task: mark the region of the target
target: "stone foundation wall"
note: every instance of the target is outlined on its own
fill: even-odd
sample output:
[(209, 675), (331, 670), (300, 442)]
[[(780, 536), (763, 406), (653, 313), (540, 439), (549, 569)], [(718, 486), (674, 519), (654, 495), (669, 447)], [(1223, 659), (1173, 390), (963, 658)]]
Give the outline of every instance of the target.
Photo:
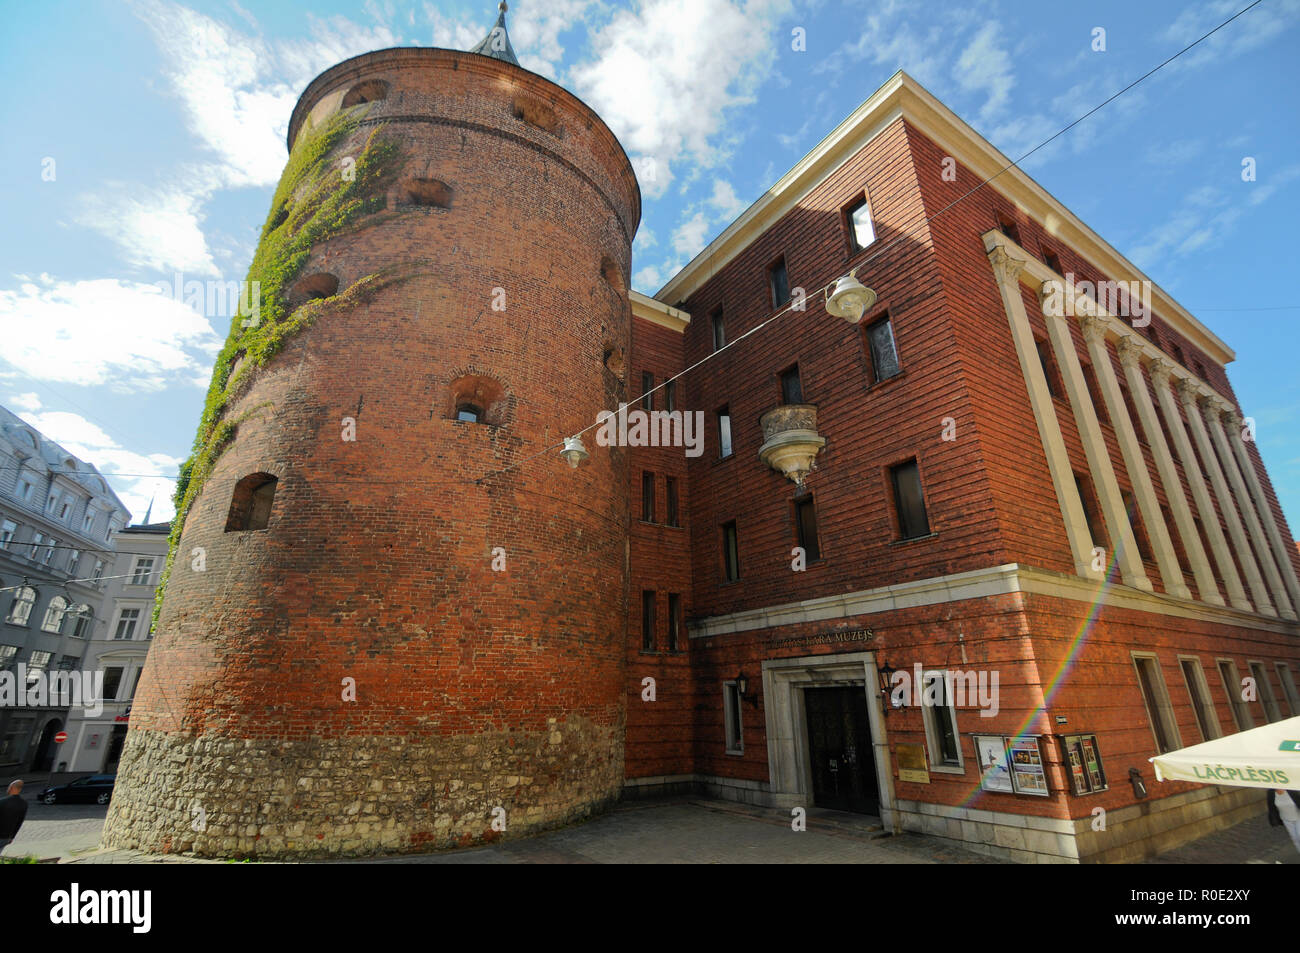
[[(500, 732), (422, 739), (373, 736), (286, 743), (265, 740), (194, 737), (154, 731), (132, 731), (119, 768), (124, 774), (148, 765), (146, 782), (117, 788), (105, 829), (103, 847), (218, 857), (313, 858), (424, 851), (488, 842), (565, 824), (597, 813), (617, 800), (622, 781), (623, 752), (622, 727), (602, 728), (584, 719), (552, 720), (543, 732)], [(494, 808), (504, 808), (504, 831), (493, 829)]]

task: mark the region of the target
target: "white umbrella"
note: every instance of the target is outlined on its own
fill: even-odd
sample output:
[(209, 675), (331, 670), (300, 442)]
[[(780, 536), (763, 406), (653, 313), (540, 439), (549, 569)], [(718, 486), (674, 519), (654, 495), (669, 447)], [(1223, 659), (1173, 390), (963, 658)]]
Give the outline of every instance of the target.
[(1183, 780), (1209, 784), (1266, 788), (1300, 789), (1300, 717), (1294, 717), (1150, 758), (1158, 780)]

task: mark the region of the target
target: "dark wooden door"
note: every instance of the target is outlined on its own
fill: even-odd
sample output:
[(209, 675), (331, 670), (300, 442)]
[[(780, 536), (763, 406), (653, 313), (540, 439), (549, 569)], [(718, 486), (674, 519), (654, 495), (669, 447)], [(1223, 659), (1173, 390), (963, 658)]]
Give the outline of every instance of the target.
[(874, 815), (879, 814), (879, 798), (865, 691), (859, 687), (811, 688), (804, 690), (805, 706), (813, 784), (813, 801), (815, 806)]

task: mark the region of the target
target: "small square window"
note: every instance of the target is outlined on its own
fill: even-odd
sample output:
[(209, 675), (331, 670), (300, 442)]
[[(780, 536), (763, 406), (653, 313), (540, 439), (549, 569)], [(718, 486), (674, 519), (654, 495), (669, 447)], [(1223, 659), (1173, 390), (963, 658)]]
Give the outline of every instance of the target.
[(785, 259), (781, 256), (768, 270), (768, 276), (772, 302), (773, 307), (779, 307), (787, 303), (790, 299), (789, 283)]
[(874, 322), (866, 328), (864, 333), (874, 382), (880, 382), (898, 375), (901, 371), (891, 320), (887, 317)]
[(845, 211), (846, 223), (848, 230), (851, 252), (855, 253), (864, 249), (874, 242), (876, 237), (868, 200), (864, 197), (851, 204)]
[(917, 461), (914, 459), (891, 468), (891, 479), (893, 486), (896, 510), (901, 538), (905, 540), (927, 536), (931, 533), (924, 500)]
[(737, 529), (735, 521), (731, 521), (723, 525), (722, 533), (724, 571), (724, 581), (733, 582), (739, 580), (740, 576), (738, 553), (738, 542)]
[(800, 375), (798, 365), (796, 364), (782, 372), (780, 376), (783, 404), (803, 404), (803, 398)]

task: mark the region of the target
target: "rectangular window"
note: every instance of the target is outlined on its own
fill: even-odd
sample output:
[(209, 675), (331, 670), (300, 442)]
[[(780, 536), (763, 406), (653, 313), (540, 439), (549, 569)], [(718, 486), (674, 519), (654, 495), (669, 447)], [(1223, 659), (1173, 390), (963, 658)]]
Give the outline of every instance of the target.
[(1055, 399), (1063, 399), (1062, 389), (1050, 343), (1044, 339), (1035, 337), (1035, 343), (1045, 377), (1050, 396)]
[(1077, 491), (1079, 495), (1093, 546), (1109, 550), (1110, 545), (1092, 488), (1091, 480), (1085, 475), (1075, 472), (1074, 477)]
[(724, 563), (724, 579), (728, 582), (734, 582), (740, 578), (739, 571), (737, 527), (735, 521), (730, 521), (722, 526), (723, 555)]
[(729, 407), (725, 406), (717, 412), (719, 435), (720, 458), (726, 458), (731, 456), (733, 452), (732, 442), (731, 419)]
[(5, 671), (9, 670), (15, 666), (15, 662), (18, 651), (18, 647), (10, 645), (0, 645), (0, 671)]
[(1276, 662), (1275, 667), (1292, 716), (1300, 716), (1300, 695), (1297, 691), (1297, 687), (1288, 664), (1283, 662)]
[(1243, 688), (1235, 663), (1227, 659), (1218, 659), (1217, 664), (1237, 730), (1246, 730), (1254, 727), (1254, 720), (1243, 697)]
[(886, 317), (874, 322), (865, 329), (865, 335), (873, 382), (877, 383), (898, 375), (901, 371), (901, 365), (898, 356), (890, 319)]
[(817, 521), (813, 497), (809, 496), (795, 502), (795, 510), (798, 544), (804, 551), (806, 562), (812, 562), (820, 559), (820, 554), (818, 542)]
[(1256, 690), (1258, 699), (1268, 722), (1275, 722), (1282, 719), (1282, 713), (1268, 676), (1266, 668), (1262, 662), (1252, 661), (1247, 663), (1256, 682)]
[(140, 618), (140, 610), (136, 608), (124, 608), (120, 612), (116, 629), (114, 635), (114, 640), (129, 640), (133, 638)]
[(103, 700), (110, 701), (116, 699), (124, 671), (123, 666), (105, 667), (102, 692)]
[(1208, 741), (1220, 737), (1222, 733), (1219, 724), (1209, 692), (1200, 660), (1193, 657), (1180, 657), (1179, 662), (1187, 689), (1190, 697), (1203, 740)]
[(677, 410), (675, 396), (676, 381), (668, 381), (663, 386), (662, 391), (664, 398), (664, 406), (665, 410), (671, 413)]
[(890, 469), (901, 539), (911, 539), (926, 536), (931, 533), (926, 511), (917, 461), (913, 459)]
[(798, 365), (794, 364), (781, 373), (780, 378), (783, 404), (803, 404), (803, 399), (801, 382)]
[(1158, 753), (1164, 753), (1182, 747), (1167, 690), (1155, 656), (1134, 653), (1132, 657), (1135, 665), (1140, 689), (1156, 743)]
[(44, 534), (37, 532), (33, 536), (31, 545), (30, 558), (34, 560), (37, 558), (41, 545), (44, 540)]
[(1134, 536), (1140, 558), (1144, 561), (1152, 561), (1153, 558), (1149, 542), (1137, 503), (1132, 493), (1121, 490), (1121, 496)]
[(29, 480), (25, 479), (19, 479), (17, 487), (17, 497), (21, 500), (29, 502), (33, 486)]
[(55, 549), (58, 545), (58, 540), (55, 538), (49, 538), (46, 542), (46, 544), (41, 556), (41, 562), (48, 566), (51, 562)]
[(61, 521), (65, 521), (71, 509), (71, 503), (66, 500), (60, 505), (59, 518)]
[(52, 652), (46, 651), (32, 651), (26, 663), (26, 674), (28, 687), (32, 685), (43, 675), (52, 658)]
[(743, 735), (741, 717), (741, 699), (736, 682), (730, 681), (723, 683), (726, 754), (743, 754)]
[(1058, 256), (1048, 248), (1041, 248), (1043, 260), (1048, 267), (1059, 275), (1063, 275), (1064, 273)]
[(642, 597), (642, 651), (653, 652), (655, 648), (655, 592), (651, 590), (643, 590)]
[(676, 477), (665, 477), (666, 495), (666, 523), (670, 526), (680, 526), (678, 491), (677, 481)]
[(642, 520), (651, 523), (655, 521), (655, 480), (653, 472), (643, 472), (642, 489)]
[(8, 520), (4, 520), (0, 525), (0, 549), (9, 549), (11, 543), (16, 533), (17, 525), (14, 521)]
[(645, 411), (652, 411), (654, 408), (653, 394), (654, 386), (654, 375), (650, 372), (643, 372), (642, 377), (642, 406)]
[(681, 595), (677, 593), (669, 593), (668, 600), (669, 611), (668, 648), (670, 652), (675, 652), (680, 650), (682, 643), (682, 628), (683, 620)]
[(723, 348), (726, 344), (725, 328), (722, 309), (719, 309), (711, 315), (711, 324), (713, 344), (713, 350), (717, 351)]
[(0, 740), (0, 762), (15, 762), (24, 757), (27, 747), (27, 743), (35, 724), (36, 716), (26, 716), (12, 715), (5, 729), (4, 735)]
[(88, 510), (83, 519), (83, 533), (89, 533), (93, 525), (96, 515), (94, 509), (88, 509)]
[(789, 283), (785, 260), (781, 256), (768, 270), (768, 278), (773, 307), (779, 307), (787, 303), (790, 299)]
[(1020, 234), (1016, 223), (1009, 218), (999, 213), (997, 217), (999, 229), (1009, 238), (1018, 245), (1021, 244)]
[(154, 561), (154, 557), (137, 557), (133, 569), (130, 584), (135, 585), (149, 585), (150, 579), (153, 571)]
[(75, 577), (81, 554), (80, 550), (74, 549), (69, 552), (69, 558), (67, 568), (67, 572)]
[(875, 241), (875, 234), (868, 201), (864, 196), (848, 207), (845, 212), (851, 252), (855, 253), (864, 249)]
[[(932, 767), (963, 767), (958, 737), (955, 708), (949, 692), (945, 671), (925, 672), (925, 702), (922, 706)], [(933, 698), (934, 704), (928, 702)]]
[(1087, 390), (1096, 415), (1100, 423), (1110, 425), (1111, 421), (1105, 401), (1099, 383), (1096, 372), (1091, 363), (1087, 362), (1081, 362), (1081, 368)]
[(104, 565), (103, 561), (97, 559), (95, 565), (92, 577), (93, 581), (99, 581), (102, 577)]

